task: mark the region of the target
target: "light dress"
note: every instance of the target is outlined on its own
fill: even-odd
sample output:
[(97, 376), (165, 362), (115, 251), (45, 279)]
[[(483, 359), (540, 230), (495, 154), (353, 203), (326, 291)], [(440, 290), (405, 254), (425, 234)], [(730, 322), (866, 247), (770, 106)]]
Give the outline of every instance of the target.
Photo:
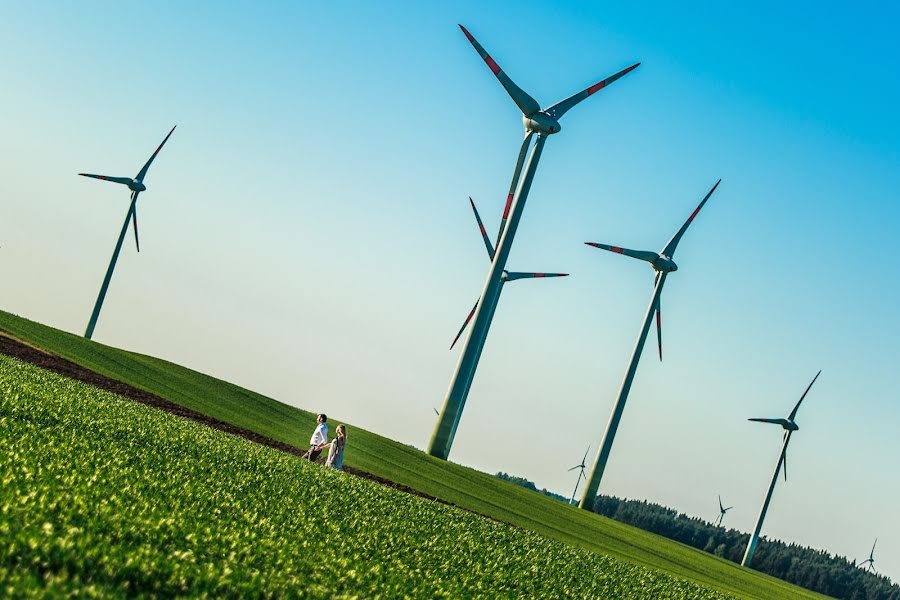
[(343, 449), (344, 451), (345, 438), (341, 437), (335, 437), (330, 446), (328, 456), (325, 463), (325, 466), (334, 468), (340, 470), (343, 468)]

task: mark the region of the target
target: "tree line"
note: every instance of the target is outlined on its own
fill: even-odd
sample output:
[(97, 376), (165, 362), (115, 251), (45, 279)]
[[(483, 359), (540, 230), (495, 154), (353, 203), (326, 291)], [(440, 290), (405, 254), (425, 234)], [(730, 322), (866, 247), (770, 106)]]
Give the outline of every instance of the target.
[[(761, 537), (753, 561), (753, 569), (816, 592), (849, 600), (900, 600), (900, 587), (885, 576), (865, 571), (855, 565), (855, 561), (820, 550)], [(748, 533), (716, 526), (705, 520), (687, 515), (670, 508), (642, 500), (623, 499), (612, 496), (599, 495), (593, 512), (685, 544), (739, 564), (750, 537)], [(496, 477), (568, 503), (570, 499), (545, 489), (540, 490), (531, 482), (521, 477), (498, 473)]]

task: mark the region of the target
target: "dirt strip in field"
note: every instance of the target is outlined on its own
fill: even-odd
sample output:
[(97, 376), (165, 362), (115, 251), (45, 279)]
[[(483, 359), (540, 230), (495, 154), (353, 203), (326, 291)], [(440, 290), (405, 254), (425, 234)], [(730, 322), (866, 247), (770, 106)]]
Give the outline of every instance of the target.
[[(113, 393), (132, 400), (202, 424), (207, 426), (289, 454), (301, 456), (307, 451), (191, 410), (130, 385), (98, 373), (18, 339), (7, 332), (0, 330), (0, 353), (67, 377)], [(380, 484), (400, 491), (464, 510), (468, 510), (415, 489), (358, 469), (345, 465), (344, 471), (352, 475), (364, 478)], [(498, 521), (490, 516), (476, 513), (483, 517)]]

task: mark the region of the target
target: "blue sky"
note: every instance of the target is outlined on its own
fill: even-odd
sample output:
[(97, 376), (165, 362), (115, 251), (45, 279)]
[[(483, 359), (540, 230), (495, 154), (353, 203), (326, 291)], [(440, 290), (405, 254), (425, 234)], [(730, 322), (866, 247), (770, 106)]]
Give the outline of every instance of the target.
[(585, 247), (586, 240), (654, 250), (662, 247), (718, 177), (724, 181), (679, 246), (678, 264), (664, 291), (665, 363), (647, 351), (636, 378), (603, 486), (605, 492), (655, 501), (713, 519), (717, 493), (734, 506), (725, 523), (747, 530), (752, 527), (779, 449), (780, 431), (746, 422), (747, 416), (785, 416), (818, 368), (824, 371), (799, 415), (801, 430), (792, 440), (789, 482), (779, 482), (763, 533), (861, 559), (878, 535), (880, 568), (896, 578), (900, 549), (897, 470), (900, 385), (895, 375), (900, 318), (892, 308), (900, 286), (891, 271), (900, 212), (894, 193), (900, 186), (897, 8), (882, 5), (764, 4), (622, 5), (528, 3), (283, 5), (57, 4), (7, 4), (0, 23), (5, 85), (0, 101), (0, 235), (4, 309), (77, 333), (82, 332), (127, 207), (127, 194), (116, 186), (74, 176), (81, 171), (133, 176), (172, 125), (180, 126), (147, 176), (148, 192), (139, 200), (142, 252), (125, 245), (94, 339), (173, 360), (424, 448), (458, 356), (446, 348), (481, 288), (488, 264), (466, 198), (473, 195), (489, 230), (496, 230), (522, 131), (518, 111), (455, 25), (464, 23), (513, 79), (545, 107), (640, 59), (641, 68), (572, 110), (547, 144), (508, 266), (512, 269), (570, 272), (568, 279), (516, 282), (503, 295), (450, 458), (484, 470), (514, 472), (567, 495), (575, 479), (565, 470), (599, 442), (651, 291), (652, 272), (646, 265)]

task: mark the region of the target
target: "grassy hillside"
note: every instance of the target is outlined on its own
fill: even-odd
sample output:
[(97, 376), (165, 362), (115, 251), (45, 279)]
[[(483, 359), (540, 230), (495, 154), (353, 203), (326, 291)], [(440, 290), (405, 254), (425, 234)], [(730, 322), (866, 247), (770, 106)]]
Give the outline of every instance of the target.
[[(651, 568), (743, 597), (765, 599), (781, 597), (816, 598), (820, 596), (690, 548), (628, 526), (577, 509), (468, 468), (437, 460), (414, 449), (350, 425), (346, 463), (461, 506), (519, 526), (573, 546)], [(186, 407), (293, 445), (304, 446), (313, 425), (313, 415), (274, 400), (162, 360), (108, 347), (0, 311), (0, 328), (19, 338), (77, 363)]]
[(697, 584), (546, 539), (536, 534), (347, 475), (162, 412), (0, 355), (0, 480), (0, 589), (9, 597), (76, 594), (99, 596), (134, 595), (287, 596), (336, 597), (459, 597), (473, 595), (542, 598), (581, 596), (585, 597), (715, 599), (728, 596)]

